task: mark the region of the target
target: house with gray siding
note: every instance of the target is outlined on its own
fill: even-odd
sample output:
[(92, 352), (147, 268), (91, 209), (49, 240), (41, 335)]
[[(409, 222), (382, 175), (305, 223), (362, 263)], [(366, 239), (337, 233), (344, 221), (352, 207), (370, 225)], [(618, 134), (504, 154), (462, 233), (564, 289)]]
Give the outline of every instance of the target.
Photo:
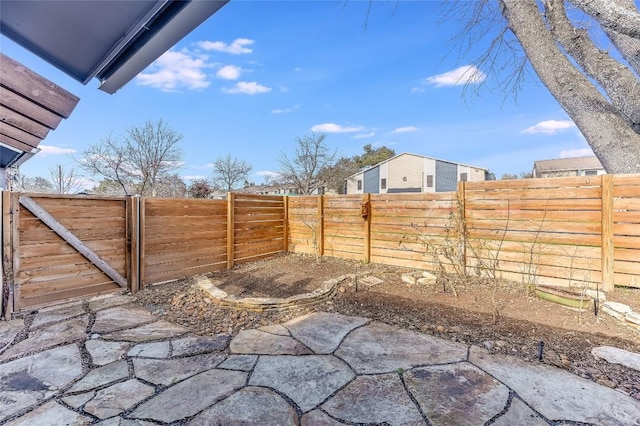
[(383, 193), (439, 192), (456, 191), (458, 181), (484, 181), (492, 176), (487, 169), (410, 153), (402, 153), (377, 164), (351, 176), (346, 179), (346, 194)]
[(556, 159), (544, 160), (539, 160), (534, 162), (533, 173), (533, 178), (567, 177), (570, 176), (595, 176), (607, 173), (595, 155), (587, 157), (580, 157)]

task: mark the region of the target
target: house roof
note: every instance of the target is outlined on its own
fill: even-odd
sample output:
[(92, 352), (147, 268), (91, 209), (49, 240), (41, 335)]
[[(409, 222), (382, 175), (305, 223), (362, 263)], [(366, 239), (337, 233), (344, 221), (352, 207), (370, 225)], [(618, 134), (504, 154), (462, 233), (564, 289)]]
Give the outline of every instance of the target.
[(439, 161), (441, 161), (449, 163), (456, 164), (463, 166), (476, 168), (481, 170), (488, 171), (488, 169), (476, 166), (469, 165), (461, 163), (457, 163), (452, 161), (444, 160), (433, 157), (425, 156), (423, 155), (404, 152), (394, 156), (386, 160), (380, 162), (376, 164), (351, 175), (346, 179), (348, 179), (365, 172), (379, 166), (383, 164), (391, 161), (401, 156), (406, 155)]
[(534, 162), (534, 169), (538, 172), (560, 171), (569, 170), (598, 169), (604, 169), (597, 157), (593, 156), (589, 156), (587, 157), (579, 157), (558, 159), (540, 160)]
[(228, 0), (187, 1), (175, 0), (96, 0), (88, 1), (66, 0), (44, 1), (1, 0), (0, 32), (84, 84), (96, 76), (100, 81), (100, 89), (111, 94), (115, 92), (181, 39), (221, 8)]
[(0, 170), (14, 165), (18, 165), (25, 161), (39, 151), (38, 145), (47, 135), (49, 131), (55, 129), (64, 118), (68, 118), (79, 101), (77, 97), (39, 75), (33, 72), (14, 60), (0, 53)]

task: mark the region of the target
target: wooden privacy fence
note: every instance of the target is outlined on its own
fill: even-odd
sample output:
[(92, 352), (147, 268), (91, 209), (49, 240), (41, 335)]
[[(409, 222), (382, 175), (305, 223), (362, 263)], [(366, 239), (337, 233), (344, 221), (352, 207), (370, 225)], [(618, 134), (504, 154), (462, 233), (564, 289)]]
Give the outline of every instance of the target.
[(2, 314), (59, 300), (126, 288), (135, 291), (147, 285), (231, 267), (236, 263), (251, 261), (283, 251), (314, 254), (430, 270), (473, 271), (532, 284), (597, 287), (610, 291), (614, 285), (640, 287), (640, 175), (606, 175), (602, 176), (460, 183), (457, 192), (417, 194), (380, 194), (288, 197), (229, 194), (227, 200), (65, 196), (2, 192)]
[(640, 287), (640, 175), (605, 175), (582, 177), (474, 182), (459, 183), (458, 192), (422, 194), (367, 194), (363, 195), (298, 197), (289, 199), (289, 251), (309, 253), (431, 270), (479, 272), (485, 275), (506, 278), (526, 283), (565, 286), (587, 286), (610, 290), (616, 285)]
[(152, 198), (67, 196), (2, 192), (2, 226), (3, 284), (1, 317), (23, 309), (56, 301), (126, 288), (135, 291), (147, 285), (213, 271), (274, 254), (287, 249), (286, 206), (284, 197), (230, 194), (227, 200), (169, 199)]

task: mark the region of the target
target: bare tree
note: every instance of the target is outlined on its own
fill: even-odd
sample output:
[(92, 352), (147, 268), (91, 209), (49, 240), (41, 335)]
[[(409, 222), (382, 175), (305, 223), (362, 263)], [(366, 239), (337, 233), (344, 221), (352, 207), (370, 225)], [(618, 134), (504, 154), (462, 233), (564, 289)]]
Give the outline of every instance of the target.
[(37, 176), (38, 177), (30, 177), (24, 174), (17, 167), (13, 167), (9, 169), (8, 178), (10, 182), (10, 188), (15, 191), (49, 193), (54, 192), (54, 189), (50, 181), (45, 178)]
[(213, 180), (214, 185), (229, 192), (236, 187), (236, 185), (245, 181), (253, 167), (243, 160), (240, 160), (227, 154), (227, 156), (218, 158), (214, 161)]
[(119, 138), (110, 137), (103, 139), (100, 143), (90, 146), (83, 154), (83, 158), (79, 160), (82, 167), (94, 176), (100, 176), (118, 184), (122, 188), (123, 194), (135, 194), (157, 196), (160, 178), (168, 176), (181, 166), (182, 153), (177, 144), (182, 140), (182, 136), (160, 119), (156, 122), (148, 121), (139, 127), (133, 127), (127, 130), (125, 135)]
[[(640, 58), (640, 13), (633, 0), (506, 0), (461, 2), (452, 9), (459, 20), (460, 12), (470, 11), (463, 37), (466, 45), (472, 45), (495, 30), (489, 49), (475, 61), (478, 67), (489, 67), (492, 74), (498, 74), (501, 66), (508, 66), (513, 72), (504, 80), (502, 88), (517, 89), (523, 80), (527, 59), (540, 79), (579, 128), (605, 169), (610, 173), (640, 173)], [(606, 37), (589, 32), (590, 24), (602, 30), (612, 45), (599, 47), (598, 43)], [(571, 5), (577, 10), (567, 13), (566, 7)], [(526, 56), (518, 56), (519, 45)], [(583, 23), (575, 17), (588, 20)], [(499, 9), (490, 9), (497, 5)]]
[(58, 165), (50, 170), (51, 181), (56, 192), (60, 194), (68, 194), (77, 193), (82, 187), (82, 177), (78, 175), (74, 168), (66, 169), (62, 165)]
[(331, 152), (329, 148), (325, 143), (326, 135), (322, 134), (317, 135), (313, 133), (302, 138), (296, 138), (295, 156), (291, 157), (281, 151), (279, 161), (280, 165), (280, 169), (279, 173), (283, 182), (294, 185), (300, 194), (307, 195), (315, 193), (319, 189), (324, 187), (325, 183), (322, 178), (324, 172), (328, 169), (334, 166), (337, 152)]
[(179, 175), (174, 173), (175, 174), (164, 174), (158, 177), (155, 185), (156, 195), (157, 197), (174, 198), (182, 198), (186, 197), (187, 191), (187, 187), (183, 179)]

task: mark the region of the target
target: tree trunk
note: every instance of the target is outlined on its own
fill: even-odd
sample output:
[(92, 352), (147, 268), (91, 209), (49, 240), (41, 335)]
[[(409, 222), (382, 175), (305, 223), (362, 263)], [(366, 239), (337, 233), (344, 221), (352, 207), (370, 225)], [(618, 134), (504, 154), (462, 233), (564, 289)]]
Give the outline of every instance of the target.
[(607, 172), (612, 173), (640, 173), (640, 135), (631, 128), (628, 122), (607, 100), (597, 89), (567, 58), (559, 48), (545, 25), (535, 0), (500, 0), (503, 15), (507, 19), (509, 27), (518, 39), (534, 69), (543, 83), (579, 128)]

